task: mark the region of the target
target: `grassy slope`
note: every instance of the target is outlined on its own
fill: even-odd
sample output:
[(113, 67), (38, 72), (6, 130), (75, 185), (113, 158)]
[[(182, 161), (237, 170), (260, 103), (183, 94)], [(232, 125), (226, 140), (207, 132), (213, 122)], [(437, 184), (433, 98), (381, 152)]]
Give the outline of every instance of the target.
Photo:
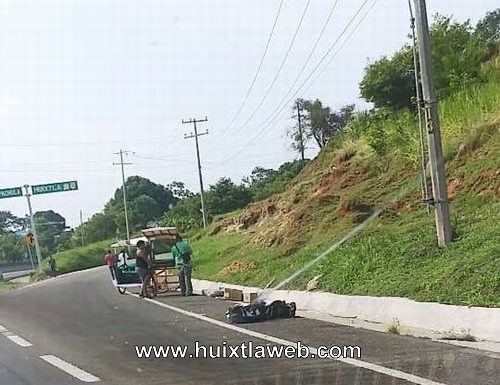
[(325, 149), (296, 179), (287, 192), (250, 206), (244, 211), (223, 219), (192, 241), (197, 263), (195, 277), (252, 285), (265, 285), (273, 278), (276, 282), (286, 277), (337, 240), (391, 194), (408, 185), (413, 187), (410, 193), (383, 212), (382, 216), (361, 235), (330, 255), (289, 286), (304, 289), (306, 281), (321, 273), (320, 285), (322, 289), (344, 294), (402, 296), (419, 300), (466, 305), (495, 306), (500, 305), (500, 242), (498, 220), (500, 209), (500, 132), (500, 87), (497, 81), (462, 93), (443, 103), (441, 111), (450, 193), (452, 219), (457, 241), (445, 249), (436, 248), (433, 214), (428, 214), (420, 202), (415, 159), (399, 147), (385, 156), (376, 155), (363, 140), (344, 140)]
[[(452, 218), (457, 237), (455, 242), (444, 250), (436, 247), (433, 215), (427, 213), (420, 201), (417, 179), (417, 133), (409, 117), (383, 122), (384, 141), (392, 144), (393, 150), (384, 156), (377, 155), (363, 139), (352, 135), (337, 141), (321, 152), (292, 183), (286, 192), (250, 206), (244, 211), (224, 216), (207, 230), (190, 238), (195, 252), (195, 277), (245, 284), (265, 286), (272, 278), (275, 283), (299, 269), (319, 252), (323, 251), (368, 215), (371, 210), (403, 187), (412, 187), (410, 193), (384, 211), (381, 217), (360, 235), (323, 260), (288, 287), (303, 289), (308, 280), (321, 273), (320, 288), (342, 294), (401, 296), (425, 301), (497, 307), (500, 303), (500, 244), (498, 220), (500, 209), (500, 176), (497, 172), (500, 168), (500, 83), (493, 81), (486, 85), (467, 90), (441, 103), (441, 118), (450, 192)], [(101, 265), (104, 253), (111, 241), (106, 241), (56, 254), (59, 273)]]
[[(103, 265), (103, 259), (106, 251), (113, 242), (113, 241), (108, 240), (91, 244), (84, 247), (80, 247), (67, 251), (56, 253), (54, 256), (59, 274), (62, 274), (74, 271), (81, 270), (101, 265)], [(41, 273), (36, 273), (32, 279), (36, 280), (50, 274), (49, 260), (45, 258), (42, 265), (43, 267)]]

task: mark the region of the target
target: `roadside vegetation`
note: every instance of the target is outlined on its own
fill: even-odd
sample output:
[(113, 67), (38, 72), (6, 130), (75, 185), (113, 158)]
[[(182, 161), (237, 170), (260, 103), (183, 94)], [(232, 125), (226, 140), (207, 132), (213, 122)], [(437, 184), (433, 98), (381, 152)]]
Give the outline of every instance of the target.
[[(289, 285), (290, 289), (305, 289), (307, 282), (317, 276), (317, 288), (341, 294), (408, 297), (416, 300), (475, 306), (500, 306), (500, 229), (498, 224), (500, 185), (500, 10), (488, 14), (475, 27), (443, 17), (435, 18), (431, 33), (448, 186), (455, 240), (446, 248), (436, 247), (434, 217), (423, 202), (419, 185), (420, 161), (419, 136), (417, 127), (414, 74), (410, 47), (406, 46), (390, 57), (385, 57), (368, 64), (360, 88), (361, 95), (375, 107), (366, 111), (358, 111), (350, 104), (334, 112), (323, 101), (298, 99), (297, 103), (303, 110), (305, 140), (316, 144), (321, 150), (316, 159), (286, 163), (276, 170), (257, 167), (240, 184), (224, 177), (208, 189), (206, 198), (210, 227), (202, 231), (199, 196), (186, 189), (181, 181), (163, 187), (138, 176), (126, 180), (134, 231), (152, 224), (175, 226), (188, 233), (194, 251), (194, 277), (263, 287), (272, 280), (277, 283), (299, 269), (381, 206), (385, 207), (382, 215), (361, 234), (330, 255)], [(102, 211), (76, 229), (68, 250), (54, 254), (60, 273), (101, 265), (103, 254), (116, 235), (124, 237), (120, 188)], [(301, 151), (296, 128), (287, 132), (294, 148)], [(83, 248), (74, 247), (82, 232), (88, 241), (99, 241)], [(388, 199), (403, 189), (407, 192), (391, 203)]]
[(0, 282), (0, 293), (2, 292), (11, 290), (16, 288), (22, 285), (19, 284), (17, 284), (6, 282)]

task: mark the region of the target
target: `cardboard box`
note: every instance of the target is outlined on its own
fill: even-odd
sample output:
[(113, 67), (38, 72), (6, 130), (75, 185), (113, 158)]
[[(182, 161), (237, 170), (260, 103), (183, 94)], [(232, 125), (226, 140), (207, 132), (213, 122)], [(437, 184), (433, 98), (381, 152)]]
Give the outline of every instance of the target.
[(226, 299), (236, 301), (242, 301), (243, 299), (243, 293), (242, 291), (237, 289), (233, 289), (225, 288), (224, 291), (224, 299)]
[(243, 293), (243, 302), (247, 303), (251, 303), (257, 298), (258, 294), (253, 292), (247, 292)]
[(179, 283), (179, 277), (177, 276), (166, 276), (165, 279), (168, 284), (173, 283)]

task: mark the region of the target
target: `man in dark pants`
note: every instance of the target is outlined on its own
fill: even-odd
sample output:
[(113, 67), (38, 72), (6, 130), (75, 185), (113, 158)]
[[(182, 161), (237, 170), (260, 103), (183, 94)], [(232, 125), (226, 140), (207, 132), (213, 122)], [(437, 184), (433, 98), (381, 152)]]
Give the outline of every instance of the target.
[(152, 268), (152, 264), (145, 242), (141, 240), (142, 241), (137, 242), (136, 267), (136, 271), (141, 280), (142, 286), (141, 284), (140, 297), (146, 297), (144, 296), (151, 298), (148, 292), (148, 286), (152, 277), (153, 273)]
[(191, 296), (193, 291), (192, 287), (191, 274), (192, 270), (191, 263), (191, 259), (192, 251), (190, 247), (186, 241), (183, 241), (181, 236), (178, 236), (175, 244), (172, 249), (172, 253), (175, 259), (176, 265), (179, 270), (178, 274), (179, 278), (180, 289), (183, 296)]

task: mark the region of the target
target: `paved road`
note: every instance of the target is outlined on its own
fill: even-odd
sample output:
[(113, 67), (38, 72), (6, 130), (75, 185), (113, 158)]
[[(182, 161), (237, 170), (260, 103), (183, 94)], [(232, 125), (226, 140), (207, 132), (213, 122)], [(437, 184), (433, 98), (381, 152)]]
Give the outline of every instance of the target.
[[(481, 385), (496, 384), (500, 374), (500, 357), (474, 349), (456, 347), (423, 339), (392, 335), (300, 318), (280, 320), (234, 328), (224, 320), (224, 311), (229, 303), (205, 297), (184, 298), (170, 295), (154, 301), (142, 300), (130, 295), (121, 295), (111, 286), (105, 269), (95, 269), (46, 281), (38, 285), (0, 294), (0, 384), (13, 385), (21, 384), (52, 385), (80, 384), (84, 381), (125, 385), (152, 384), (274, 385), (301, 384), (365, 384), (376, 385), (422, 384), (426, 385), (445, 384)], [(257, 345), (277, 346), (281, 343), (300, 341), (309, 346), (360, 345), (362, 357), (346, 362), (326, 359), (226, 358), (215, 359), (205, 358), (138, 358), (134, 346), (151, 345), (189, 345), (191, 352), (197, 341), (206, 346), (240, 345), (250, 341)]]

